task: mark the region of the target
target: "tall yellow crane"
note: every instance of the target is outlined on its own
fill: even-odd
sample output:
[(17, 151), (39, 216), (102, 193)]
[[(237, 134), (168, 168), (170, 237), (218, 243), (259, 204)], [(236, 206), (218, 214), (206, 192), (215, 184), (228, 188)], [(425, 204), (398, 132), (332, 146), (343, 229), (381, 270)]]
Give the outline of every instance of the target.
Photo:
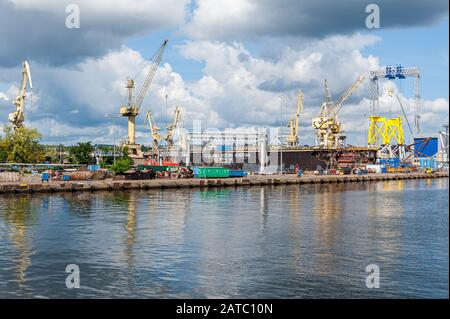
[(364, 80), (364, 76), (362, 74), (340, 97), (336, 103), (332, 101), (328, 86), (327, 80), (325, 80), (325, 101), (322, 103), (319, 116), (312, 119), (312, 126), (316, 131), (316, 145), (320, 147), (329, 148), (335, 148), (339, 147), (339, 143), (341, 130), (341, 124), (338, 119), (338, 114), (342, 108), (343, 105)]
[(152, 137), (153, 141), (152, 142), (152, 158), (157, 161), (158, 161), (159, 144), (163, 137), (159, 134), (159, 127), (157, 127), (152, 115), (150, 111), (147, 111), (145, 120), (149, 122), (149, 127)]
[(288, 145), (293, 147), (298, 145), (298, 134), (299, 124), (300, 114), (302, 110), (303, 106), (303, 95), (301, 91), (299, 89), (297, 96), (297, 111), (294, 117), (288, 121), (289, 134), (287, 138), (287, 143)]
[(174, 141), (174, 139), (173, 141), (175, 131), (181, 119), (181, 108), (178, 106), (176, 106), (172, 119), (171, 123), (170, 124), (166, 126), (167, 131), (164, 137), (165, 142), (166, 140), (168, 150), (170, 151), (173, 149)]
[(166, 39), (152, 58), (150, 63), (150, 67), (146, 77), (137, 97), (134, 97), (134, 93), (135, 83), (133, 79), (129, 79), (126, 86), (127, 92), (127, 105), (120, 107), (120, 114), (128, 118), (128, 137), (127, 141), (124, 145), (129, 149), (130, 154), (138, 157), (142, 157), (142, 153), (139, 145), (135, 141), (135, 117), (139, 115), (140, 108), (151, 84), (158, 68), (161, 62), (164, 51), (167, 46), (168, 40)]
[(22, 126), (25, 119), (24, 116), (24, 111), (25, 103), (27, 92), (27, 83), (29, 83), (30, 91), (31, 92), (33, 87), (32, 84), (30, 68), (28, 62), (24, 60), (22, 67), (22, 80), (18, 96), (14, 99), (13, 103), (16, 108), (15, 112), (9, 114), (9, 120), (13, 125), (14, 129), (20, 128)]

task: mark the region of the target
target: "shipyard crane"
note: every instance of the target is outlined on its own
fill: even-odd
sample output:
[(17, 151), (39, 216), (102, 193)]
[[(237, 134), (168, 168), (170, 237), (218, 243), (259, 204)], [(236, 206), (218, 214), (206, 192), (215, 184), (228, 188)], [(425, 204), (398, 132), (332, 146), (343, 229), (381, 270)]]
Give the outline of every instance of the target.
[(166, 39), (152, 58), (150, 63), (150, 67), (143, 84), (139, 91), (138, 95), (134, 98), (135, 83), (133, 79), (129, 79), (126, 86), (127, 92), (127, 105), (120, 107), (120, 114), (128, 118), (128, 138), (127, 143), (123, 145), (128, 148), (131, 154), (138, 157), (142, 157), (142, 153), (139, 145), (135, 141), (135, 117), (139, 115), (140, 108), (151, 84), (158, 68), (161, 62), (164, 51), (167, 46), (168, 40)]
[(162, 137), (159, 133), (159, 127), (157, 127), (152, 115), (150, 111), (147, 111), (145, 119), (149, 123), (149, 127), (152, 137), (153, 141), (152, 142), (152, 158), (157, 161), (158, 161), (159, 144), (162, 139)]
[(299, 91), (297, 95), (297, 111), (294, 117), (288, 121), (289, 134), (287, 138), (287, 144), (292, 147), (293, 147), (298, 145), (298, 134), (299, 124), (300, 114), (302, 110), (303, 106), (303, 94)]
[(173, 149), (174, 141), (173, 142), (174, 134), (175, 132), (181, 119), (181, 111), (180, 107), (176, 106), (172, 119), (172, 122), (168, 125), (166, 127), (167, 131), (164, 137), (165, 142), (166, 140), (168, 150), (170, 151)]
[(18, 96), (14, 99), (13, 103), (16, 108), (15, 112), (9, 114), (9, 120), (13, 125), (14, 129), (22, 127), (25, 119), (24, 114), (25, 101), (27, 92), (27, 82), (29, 84), (30, 91), (32, 95), (32, 84), (30, 68), (28, 62), (24, 60), (22, 67), (22, 80)]
[(325, 101), (322, 103), (319, 116), (312, 119), (312, 126), (316, 131), (316, 145), (320, 147), (329, 148), (336, 148), (340, 146), (339, 139), (340, 141), (341, 124), (338, 120), (338, 115), (343, 105), (360, 85), (361, 85), (364, 80), (364, 76), (362, 74), (341, 96), (336, 103), (332, 101), (328, 86), (327, 80), (325, 80), (324, 89), (325, 87)]

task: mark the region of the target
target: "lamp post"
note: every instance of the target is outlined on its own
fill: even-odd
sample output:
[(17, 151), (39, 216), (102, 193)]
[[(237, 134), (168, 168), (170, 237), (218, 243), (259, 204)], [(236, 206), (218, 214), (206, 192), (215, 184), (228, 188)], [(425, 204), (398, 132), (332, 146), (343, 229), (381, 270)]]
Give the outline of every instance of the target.
[(111, 114), (107, 113), (104, 116), (112, 119), (113, 127), (113, 162), (115, 165), (116, 161), (116, 134), (115, 123), (115, 119), (119, 118), (119, 116), (112, 116)]
[(283, 130), (282, 132), (283, 124), (283, 95), (281, 95), (280, 97), (279, 95), (280, 101), (280, 119), (281, 123), (280, 130), (280, 149), (281, 147), (280, 154), (280, 168), (281, 176), (283, 173), (283, 143), (282, 139), (283, 137)]
[(167, 105), (168, 95), (166, 92), (165, 97), (165, 117), (166, 127), (168, 124), (168, 112)]

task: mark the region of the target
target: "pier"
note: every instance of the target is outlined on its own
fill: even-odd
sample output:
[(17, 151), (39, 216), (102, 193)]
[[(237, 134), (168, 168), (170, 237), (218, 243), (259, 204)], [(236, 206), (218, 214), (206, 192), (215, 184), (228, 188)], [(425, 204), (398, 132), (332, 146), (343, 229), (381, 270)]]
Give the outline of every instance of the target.
[(280, 175), (253, 175), (243, 178), (222, 178), (201, 179), (197, 178), (189, 179), (172, 179), (168, 178), (145, 180), (115, 180), (111, 179), (98, 181), (91, 180), (83, 181), (57, 181), (26, 183), (20, 182), (0, 182), (0, 194), (13, 193), (53, 193), (57, 192), (100, 191), (140, 190), (159, 189), (197, 188), (237, 187), (242, 186), (280, 185), (295, 184), (310, 184), (343, 183), (370, 182), (416, 179), (449, 178), (449, 172), (437, 172), (432, 174), (420, 173), (397, 173), (357, 175), (322, 175), (306, 174), (301, 177), (292, 174)]

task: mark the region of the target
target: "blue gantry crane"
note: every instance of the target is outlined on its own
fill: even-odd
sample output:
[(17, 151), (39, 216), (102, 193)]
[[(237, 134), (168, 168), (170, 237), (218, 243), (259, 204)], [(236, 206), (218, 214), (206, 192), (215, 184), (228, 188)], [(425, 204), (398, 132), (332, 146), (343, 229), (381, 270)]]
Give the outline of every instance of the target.
[(414, 106), (414, 122), (416, 133), (420, 133), (421, 102), (420, 93), (420, 70), (416, 67), (406, 67), (400, 64), (397, 65), (387, 66), (383, 69), (372, 71), (370, 73), (370, 115), (378, 115), (379, 103), (379, 80), (388, 79), (388, 80), (403, 79), (410, 77), (415, 78), (414, 91), (414, 97), (415, 101)]

